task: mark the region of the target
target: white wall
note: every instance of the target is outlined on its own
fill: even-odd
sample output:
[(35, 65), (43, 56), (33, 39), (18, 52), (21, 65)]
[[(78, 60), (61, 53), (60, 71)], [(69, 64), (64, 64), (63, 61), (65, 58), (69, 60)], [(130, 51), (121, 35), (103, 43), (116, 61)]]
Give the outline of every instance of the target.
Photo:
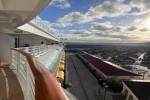
[(41, 45), (41, 41), (43, 41), (45, 44), (45, 41), (40, 39), (29, 37), (28, 38), (26, 37), (24, 38), (19, 38), (19, 46), (22, 47), (26, 44), (29, 44), (29, 46), (40, 46)]
[(43, 41), (41, 39), (33, 38), (32, 41), (32, 46), (37, 46), (41, 45), (41, 41)]
[(10, 48), (14, 48), (14, 46), (15, 42), (11, 36), (5, 34), (1, 34), (0, 32), (0, 55), (1, 61), (10, 61)]
[(29, 44), (29, 46), (31, 46), (32, 40), (31, 38), (19, 38), (19, 47), (22, 47), (26, 45), (24, 44)]

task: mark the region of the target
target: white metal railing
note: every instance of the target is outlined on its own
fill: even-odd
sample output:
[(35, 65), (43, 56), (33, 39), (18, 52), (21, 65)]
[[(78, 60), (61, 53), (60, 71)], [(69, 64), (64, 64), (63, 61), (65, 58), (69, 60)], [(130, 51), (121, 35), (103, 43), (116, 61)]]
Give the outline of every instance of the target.
[(59, 36), (55, 34), (58, 34), (53, 32), (51, 27), (51, 23), (45, 20), (43, 20), (38, 16), (36, 16), (32, 21), (31, 19), (31, 23), (32, 23), (41, 28), (45, 30), (46, 32), (51, 33), (53, 34), (51, 34), (53, 37), (57, 37), (58, 39)]
[[(12, 49), (11, 52), (11, 68), (15, 74), (16, 74), (21, 86), (21, 88), (22, 88), (25, 100), (34, 100), (35, 94), (35, 78), (31, 70), (28, 62), (26, 58), (23, 54), (20, 53), (15, 50)], [(50, 50), (56, 49), (57, 48), (61, 46), (55, 45), (41, 45), (43, 46), (39, 46), (25, 47), (17, 48), (17, 50), (21, 50), (26, 52), (37, 57), (42, 54)]]
[(14, 50), (11, 50), (11, 68), (16, 75), (18, 79), (22, 89), (24, 96), (25, 100), (35, 100), (35, 87), (34, 89), (35, 83), (35, 79), (33, 74), (31, 70), (28, 62), (25, 56), (22, 54)]
[[(27, 56), (28, 53), (32, 54), (33, 55), (37, 56), (41, 54), (50, 50), (51, 49), (57, 49), (61, 46), (59, 45), (44, 45), (46, 46), (42, 46), (26, 47), (14, 49), (11, 50), (11, 68), (16, 75), (18, 79), (22, 89), (24, 95), (24, 99), (27, 100), (36, 100), (34, 99), (41, 100), (50, 100), (52, 96), (52, 97), (54, 97), (52, 92), (49, 92), (50, 91), (56, 92), (58, 97), (57, 100), (60, 96), (60, 98), (64, 98), (60, 100), (78, 100), (74, 96), (70, 94), (65, 92), (65, 93), (60, 89), (63, 89), (58, 86), (60, 86), (52, 74), (48, 74), (46, 70), (42, 68), (44, 68), (45, 67), (40, 65), (42, 64), (36, 63), (35, 57), (34, 59), (29, 59), (30, 57), (32, 58), (33, 56)], [(39, 87), (40, 85), (43, 89), (42, 84), (46, 85), (49, 81), (49, 84), (45, 87), (46, 89), (49, 88), (47, 93), (52, 93), (50, 96), (45, 96), (47, 97), (51, 97), (46, 99), (40, 99), (36, 98), (36, 93), (44, 98), (43, 95), (38, 94), (35, 88)], [(36, 69), (39, 72), (40, 69), (42, 69), (42, 73), (38, 73), (38, 74), (42, 74), (39, 76), (41, 76), (40, 79), (38, 75), (37, 75)], [(41, 79), (40, 81), (41, 77), (43, 78), (41, 82)], [(24, 51), (27, 52), (27, 53), (22, 52)], [(43, 76), (42, 75), (44, 73), (46, 73)], [(44, 81), (44, 77), (46, 77), (45, 79)], [(34, 67), (34, 72), (33, 70)], [(54, 90), (52, 89), (55, 88)], [(45, 89), (42, 90), (44, 90), (45, 92)], [(32, 67), (32, 71), (31, 69)], [(36, 82), (35, 80), (36, 78)], [(47, 83), (45, 84), (43, 83)], [(38, 92), (40, 92), (39, 90)], [(36, 85), (37, 84), (39, 85)], [(54, 88), (51, 88), (52, 87)], [(45, 93), (46, 94), (47, 92)]]
[(39, 46), (25, 47), (18, 48), (16, 49), (22, 50), (30, 54), (35, 56), (36, 57), (50, 50), (51, 50), (61, 47), (58, 45), (41, 45), (43, 46)]

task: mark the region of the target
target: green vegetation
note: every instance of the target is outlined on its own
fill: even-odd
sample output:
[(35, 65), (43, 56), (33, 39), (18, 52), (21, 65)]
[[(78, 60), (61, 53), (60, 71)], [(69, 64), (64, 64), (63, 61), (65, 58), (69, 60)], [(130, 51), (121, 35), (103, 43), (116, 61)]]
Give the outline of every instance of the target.
[(110, 77), (112, 78), (107, 79), (108, 84), (110, 89), (114, 92), (121, 92), (123, 87), (122, 82), (122, 81), (114, 77)]
[(102, 49), (94, 48), (96, 49), (92, 49), (85, 51), (87, 52), (94, 55), (99, 55), (104, 59), (108, 59), (109, 57), (116, 56), (120, 54), (120, 51), (116, 50), (118, 49), (112, 48), (100, 48)]
[(132, 71), (132, 67), (127, 65), (122, 65), (120, 66), (128, 70)]
[(99, 51), (97, 50), (92, 50), (88, 52), (91, 54), (96, 55), (100, 54), (99, 53)]

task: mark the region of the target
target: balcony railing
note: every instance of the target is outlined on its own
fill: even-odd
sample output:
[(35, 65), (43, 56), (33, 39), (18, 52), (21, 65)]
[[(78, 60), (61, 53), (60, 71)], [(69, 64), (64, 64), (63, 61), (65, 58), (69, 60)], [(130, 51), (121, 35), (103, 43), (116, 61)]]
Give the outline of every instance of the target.
[(36, 60), (34, 56), (31, 55), (20, 50), (12, 49), (12, 57), (13, 59), (12, 63), (13, 69), (15, 68), (15, 72), (18, 77), (19, 80), (21, 84), (22, 88), (25, 98), (25, 100), (67, 100), (67, 98), (59, 84), (53, 75), (41, 64)]
[(25, 47), (18, 48), (16, 49), (24, 51), (36, 57), (40, 56), (42, 54), (49, 51), (49, 50), (53, 50), (61, 46), (55, 45), (41, 45), (43, 46), (39, 46)]
[(55, 31), (52, 30), (50, 22), (43, 20), (38, 16), (36, 16), (32, 21), (31, 19), (31, 23), (34, 24), (44, 30), (49, 33), (51, 33), (52, 36), (58, 38), (59, 36), (55, 34), (58, 34), (53, 32)]
[(67, 96), (64, 91), (52, 73), (43, 65), (34, 57), (37, 56), (49, 50), (53, 47), (57, 47), (55, 45), (51, 45), (51, 46), (32, 47), (28, 47), (17, 49), (12, 49), (11, 52), (11, 69), (13, 70), (17, 77), (21, 85), (25, 100), (71, 100), (76, 97), (71, 95), (69, 96), (67, 92)]

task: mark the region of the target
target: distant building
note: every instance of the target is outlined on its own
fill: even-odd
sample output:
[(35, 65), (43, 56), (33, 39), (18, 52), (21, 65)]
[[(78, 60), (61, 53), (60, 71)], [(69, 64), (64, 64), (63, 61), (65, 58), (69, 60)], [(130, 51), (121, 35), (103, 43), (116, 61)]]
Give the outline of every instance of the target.
[(123, 86), (122, 95), (123, 93), (126, 97), (126, 100), (150, 100), (150, 81), (145, 82), (147, 81), (125, 81), (123, 82)]
[(116, 78), (125, 80), (132, 79), (140, 79), (140, 76), (142, 75), (139, 75), (130, 71), (126, 70), (127, 69), (122, 68), (110, 63), (104, 61), (99, 58), (95, 57), (92, 55), (85, 53), (87, 54), (79, 55), (82, 60), (86, 63), (87, 63), (90, 68), (95, 71), (95, 73), (99, 74), (103, 79), (111, 78), (112, 77), (116, 77)]

